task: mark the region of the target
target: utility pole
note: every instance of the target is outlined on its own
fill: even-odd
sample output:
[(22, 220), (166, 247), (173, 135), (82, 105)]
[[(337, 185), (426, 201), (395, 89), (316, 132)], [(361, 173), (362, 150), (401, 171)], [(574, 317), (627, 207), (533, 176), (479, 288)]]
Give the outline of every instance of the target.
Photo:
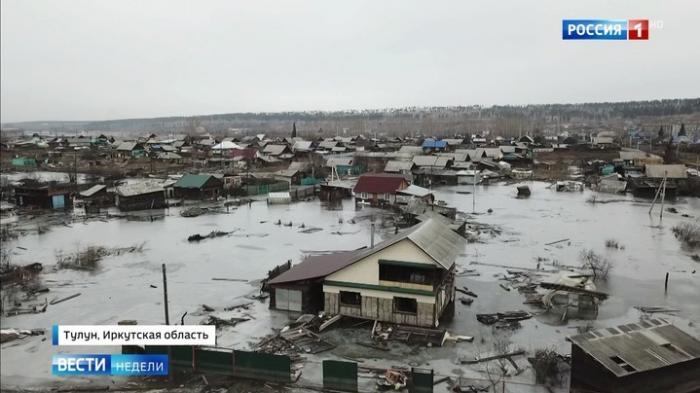
[(165, 319), (165, 324), (169, 326), (169, 314), (168, 303), (167, 282), (166, 270), (166, 266), (163, 262), (162, 266), (163, 284), (164, 307)]

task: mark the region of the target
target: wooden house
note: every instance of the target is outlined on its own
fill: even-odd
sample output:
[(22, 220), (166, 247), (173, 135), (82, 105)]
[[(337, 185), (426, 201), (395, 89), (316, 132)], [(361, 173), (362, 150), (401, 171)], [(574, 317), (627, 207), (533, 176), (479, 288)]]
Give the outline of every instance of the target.
[(464, 250), (465, 240), (440, 220), (430, 219), (374, 246), (351, 251), (345, 251), (309, 258), (269, 282), (272, 293), (271, 308), (301, 312), (316, 312), (321, 308), (329, 315), (342, 315), (351, 317), (418, 326), (433, 327), (438, 326), (440, 318), (454, 303), (455, 293), (454, 289), (455, 265), (456, 256)]
[(214, 199), (219, 196), (223, 188), (223, 181), (212, 175), (206, 175), (184, 174), (173, 186), (175, 198), (192, 199)]

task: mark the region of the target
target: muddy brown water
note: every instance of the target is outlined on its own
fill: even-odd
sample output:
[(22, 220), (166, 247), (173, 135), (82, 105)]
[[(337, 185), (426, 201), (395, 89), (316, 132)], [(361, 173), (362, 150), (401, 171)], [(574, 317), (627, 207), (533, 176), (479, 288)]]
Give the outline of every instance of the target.
[[(289, 259), (297, 263), (304, 251), (352, 249), (369, 244), (369, 220), (359, 218), (354, 225), (349, 219), (384, 213), (373, 209), (356, 210), (351, 200), (344, 201), (340, 210), (331, 210), (318, 200), (287, 205), (271, 205), (259, 201), (221, 214), (207, 214), (192, 218), (179, 217), (179, 207), (165, 210), (166, 218), (152, 222), (120, 220), (77, 222), (70, 227), (56, 225), (44, 234), (30, 234), (2, 244), (13, 252), (13, 262), (20, 264), (39, 261), (45, 264), (44, 282), (51, 290), (36, 302), (81, 293), (77, 298), (49, 307), (45, 313), (2, 318), (2, 328), (49, 328), (54, 324), (113, 324), (122, 319), (135, 319), (141, 324), (163, 323), (161, 264), (167, 264), (171, 321), (179, 323), (181, 314), (188, 312), (185, 323), (198, 323), (207, 316), (199, 312), (201, 303), (214, 307), (220, 317), (250, 315), (255, 319), (220, 331), (218, 345), (245, 349), (275, 328), (282, 327), (291, 317), (283, 312), (269, 311), (266, 304), (255, 301), (250, 310), (226, 312), (222, 308), (248, 301), (244, 296), (258, 291), (255, 282), (212, 281), (213, 277), (257, 280), (264, 277), (269, 269)], [(598, 200), (609, 199), (617, 202), (592, 204), (587, 202), (595, 192), (557, 193), (545, 183), (529, 183), (533, 195), (526, 199), (517, 199), (515, 185), (477, 186), (475, 220), (502, 229), (501, 235), (481, 234), (479, 243), (469, 243), (457, 261), (460, 269), (473, 268), (482, 274), (477, 277), (460, 277), (457, 282), (480, 294), (470, 307), (457, 304), (456, 318), (445, 325), (454, 334), (475, 335), (475, 342), (418, 350), (397, 343), (389, 353), (369, 354), (352, 343), (358, 340), (368, 341), (368, 329), (331, 330), (327, 336), (340, 345), (333, 351), (309, 358), (310, 364), (335, 356), (377, 356), (376, 364), (412, 364), (431, 367), (443, 374), (479, 375), (479, 371), (457, 365), (456, 358), (492, 350), (495, 337), (504, 336), (515, 345), (531, 350), (550, 345), (565, 353), (569, 350), (565, 337), (587, 321), (572, 321), (560, 326), (540, 316), (523, 322), (523, 327), (512, 333), (497, 332), (477, 322), (473, 313), (529, 309), (520, 293), (500, 289), (496, 275), (504, 273), (504, 269), (480, 264), (494, 264), (534, 268), (539, 257), (544, 269), (555, 259), (559, 264), (579, 265), (578, 254), (586, 247), (612, 260), (614, 267), (610, 278), (598, 288), (611, 294), (593, 324), (596, 328), (640, 320), (634, 305), (670, 306), (682, 310), (676, 316), (663, 316), (695, 336), (700, 335), (700, 289), (698, 282), (700, 264), (690, 258), (700, 250), (686, 250), (674, 237), (670, 228), (683, 221), (698, 222), (700, 199), (682, 198), (666, 203), (680, 211), (676, 214), (665, 212), (663, 220), (648, 214), (649, 202), (627, 196), (597, 195)], [(59, 380), (50, 375), (51, 356), (59, 351), (38, 336), (3, 344), (1, 368), (3, 386), (57, 384)], [(90, 245), (122, 247), (146, 242), (144, 252), (104, 258), (96, 271), (52, 270), (57, 252), (75, 250)], [(459, 190), (473, 191), (470, 186), (435, 188), (436, 197), (469, 214), (472, 209), (472, 195), (458, 194)], [(233, 235), (190, 243), (186, 237), (196, 233), (204, 235), (214, 230), (235, 231)], [(117, 347), (64, 347), (60, 352), (72, 353), (119, 352)], [(625, 250), (605, 248), (605, 239), (616, 239)], [(306, 366), (303, 378), (317, 379), (316, 366)], [(663, 279), (667, 271), (671, 274), (668, 294), (663, 291)], [(302, 222), (306, 228), (317, 227), (323, 230), (311, 233), (301, 233)], [(274, 225), (275, 221), (292, 222), (292, 227)], [(548, 246), (544, 244), (567, 238), (571, 240)], [(390, 231), (379, 231), (377, 237), (387, 236)], [(532, 376), (524, 374), (518, 377), (526, 380)]]

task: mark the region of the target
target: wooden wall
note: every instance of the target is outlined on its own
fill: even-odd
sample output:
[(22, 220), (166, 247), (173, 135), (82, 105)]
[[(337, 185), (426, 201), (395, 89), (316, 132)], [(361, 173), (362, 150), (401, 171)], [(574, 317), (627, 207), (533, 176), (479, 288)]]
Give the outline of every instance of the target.
[(389, 299), (366, 296), (362, 296), (362, 307), (357, 307), (343, 306), (339, 304), (339, 294), (325, 292), (324, 295), (324, 308), (325, 312), (331, 315), (339, 314), (359, 318), (363, 318), (387, 322), (417, 326), (435, 327), (435, 311), (434, 304), (417, 302), (417, 314), (394, 312), (393, 299)]

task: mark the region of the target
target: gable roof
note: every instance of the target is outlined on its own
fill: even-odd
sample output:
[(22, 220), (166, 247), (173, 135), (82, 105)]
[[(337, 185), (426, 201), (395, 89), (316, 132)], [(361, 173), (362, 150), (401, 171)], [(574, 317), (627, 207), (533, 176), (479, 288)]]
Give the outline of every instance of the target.
[(398, 190), (401, 186), (403, 184), (407, 182), (404, 175), (383, 173), (375, 173), (371, 174), (364, 174), (360, 176), (354, 190), (357, 193), (375, 193), (377, 194), (392, 193)]
[(403, 240), (408, 239), (434, 260), (440, 266), (447, 270), (452, 267), (458, 254), (462, 251), (466, 241), (459, 235), (438, 219), (431, 218), (411, 228), (377, 244), (372, 248), (366, 247), (351, 251), (341, 251), (307, 258), (302, 262), (279, 276), (269, 281), (269, 284), (278, 284), (296, 281), (322, 278), (345, 268), (371, 255), (389, 247)]
[(118, 145), (118, 146), (116, 150), (121, 151), (131, 151), (135, 149), (135, 148), (139, 146), (139, 142), (123, 142)]
[(212, 175), (206, 175), (184, 174), (174, 185), (174, 187), (181, 188), (202, 188), (206, 184), (208, 180), (215, 177)]
[(267, 144), (263, 149), (263, 153), (265, 153), (273, 156), (277, 156), (282, 154), (288, 149), (287, 145), (286, 145)]
[(391, 160), (387, 162), (387, 163), (384, 169), (385, 172), (390, 172), (397, 173), (403, 171), (409, 171), (413, 168), (414, 164), (412, 161), (405, 161)]
[(339, 166), (351, 166), (353, 162), (353, 157), (329, 157), (326, 161), (326, 166), (330, 167)]
[(411, 185), (410, 185), (406, 188), (399, 191), (397, 193), (409, 195), (420, 198), (427, 196), (431, 194), (432, 194), (431, 190), (413, 184)]
[(438, 167), (442, 168), (446, 167), (449, 161), (452, 160), (452, 157), (438, 156), (413, 156), (413, 162), (416, 166), (421, 167), (425, 166)]
[(422, 145), (423, 148), (444, 148), (447, 146), (447, 142), (443, 140), (437, 140), (430, 138), (426, 138), (428, 139), (425, 139)]
[[(700, 357), (700, 341), (691, 336), (663, 319), (658, 318), (604, 329), (600, 329), (569, 337), (568, 340), (577, 346), (616, 376), (620, 377), (632, 374), (656, 369), (671, 365), (696, 359)], [(611, 358), (617, 356), (633, 368), (629, 370), (623, 368)]]

